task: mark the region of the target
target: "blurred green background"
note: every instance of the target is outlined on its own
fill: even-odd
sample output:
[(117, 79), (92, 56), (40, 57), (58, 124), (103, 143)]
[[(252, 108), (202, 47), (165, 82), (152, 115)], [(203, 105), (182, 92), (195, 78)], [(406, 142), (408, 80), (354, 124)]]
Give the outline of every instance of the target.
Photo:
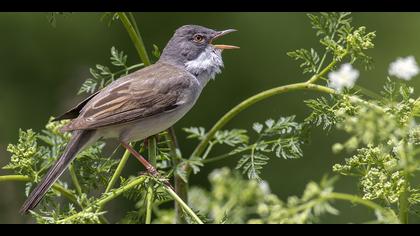
[[(110, 48), (114, 46), (129, 54), (129, 64), (138, 63), (137, 54), (120, 22), (116, 22), (110, 27), (99, 19), (102, 13), (74, 13), (57, 17), (57, 24), (55, 28), (48, 24), (47, 13), (0, 13), (0, 166), (6, 165), (10, 156), (6, 151), (7, 143), (16, 143), (19, 128), (41, 130), (50, 116), (59, 114), (81, 100), (84, 96), (75, 96), (81, 84), (89, 75), (89, 67), (99, 64), (109, 65)], [(307, 80), (301, 73), (298, 64), (287, 57), (286, 52), (299, 48), (319, 47), (316, 38), (305, 13), (135, 13), (141, 31), (149, 53), (154, 43), (162, 49), (176, 28), (185, 24), (198, 24), (216, 29), (236, 28), (240, 31), (226, 37), (222, 42), (241, 46), (240, 50), (224, 53), (225, 68), (222, 74), (208, 85), (195, 107), (176, 126), (181, 147), (185, 154), (190, 154), (196, 143), (186, 139), (181, 127), (202, 126), (210, 128), (218, 118), (242, 100), (258, 92), (275, 86)], [(371, 71), (362, 71), (358, 84), (375, 91), (380, 89), (386, 78), (388, 66), (396, 57), (413, 55), (420, 59), (420, 33), (417, 29), (420, 24), (420, 13), (354, 13), (354, 26), (364, 25), (377, 32), (376, 47), (368, 52), (375, 60), (375, 68)], [(332, 144), (347, 138), (341, 132), (333, 132), (328, 135), (317, 129), (313, 135), (311, 144), (304, 146), (305, 156), (298, 160), (285, 160), (273, 158), (263, 172), (263, 178), (269, 182), (272, 190), (284, 199), (291, 195), (301, 194), (306, 183), (311, 180), (319, 181), (325, 173), (331, 173), (332, 164), (342, 161), (346, 155), (334, 155), (331, 151)], [(231, 122), (227, 127), (248, 128), (256, 121), (296, 114), (298, 120), (303, 120), (309, 112), (302, 101), (318, 95), (312, 92), (295, 92), (266, 100), (245, 111)], [(29, 218), (20, 216), (17, 211), (24, 200), (23, 183), (0, 183), (0, 223), (16, 223), (31, 222)], [(371, 219), (372, 213), (363, 208), (337, 202), (336, 206), (341, 210), (340, 216), (327, 216), (322, 221), (330, 223), (361, 222)], [(207, 175), (212, 169), (226, 165), (234, 167), (236, 159), (207, 166), (192, 180), (192, 184), (207, 185)], [(336, 190), (352, 193), (358, 192), (357, 184), (350, 178), (340, 178)], [(133, 172), (140, 171), (142, 167), (133, 160), (129, 164)], [(409, 82), (417, 89), (420, 80)], [(5, 170), (0, 170), (0, 175), (7, 174)]]

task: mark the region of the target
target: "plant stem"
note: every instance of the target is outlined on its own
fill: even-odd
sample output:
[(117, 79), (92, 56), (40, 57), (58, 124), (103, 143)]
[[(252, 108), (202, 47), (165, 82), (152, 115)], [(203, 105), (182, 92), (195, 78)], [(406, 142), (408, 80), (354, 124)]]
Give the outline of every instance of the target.
[[(111, 192), (104, 194), (101, 198), (97, 200), (95, 205), (100, 206), (98, 207), (103, 208), (106, 204), (119, 196), (125, 192), (144, 182), (146, 178), (146, 176), (139, 176), (131, 181), (131, 182)], [(63, 219), (58, 221), (58, 223), (64, 223), (69, 221), (77, 217), (84, 212), (93, 211), (93, 206), (86, 208), (82, 211)]]
[(138, 36), (139, 34), (140, 36), (140, 32), (136, 21), (134, 16), (132, 12), (128, 12), (128, 14), (130, 18), (130, 20)]
[(162, 186), (165, 188), (165, 189), (174, 199), (185, 211), (191, 217), (196, 221), (196, 223), (200, 224), (204, 224), (201, 220), (187, 204), (175, 193), (172, 189), (165, 185)]
[[(173, 166), (176, 168), (181, 162), (182, 158), (182, 154), (176, 137), (175, 130), (172, 126), (169, 130), (168, 128), (167, 136), (166, 138), (172, 142), (169, 143)], [(188, 183), (185, 182), (179, 175), (179, 174), (175, 172), (174, 175), (174, 179), (175, 191), (178, 195), (183, 201), (188, 201)], [(177, 203), (179, 202), (175, 201), (175, 215), (176, 213), (175, 222), (177, 224), (183, 224), (187, 223), (183, 216), (183, 214), (182, 207)]]
[(250, 149), (251, 148), (247, 148), (247, 149), (242, 150), (233, 154), (231, 153), (227, 153), (220, 155), (214, 157), (208, 158), (202, 161), (204, 163), (202, 164), (206, 164), (219, 161), (222, 160), (223, 160), (235, 154), (241, 153)]
[(114, 186), (116, 182), (120, 176), (130, 156), (130, 152), (126, 150), (123, 155), (112, 177), (106, 188), (105, 193), (108, 193)]
[(360, 90), (361, 93), (372, 98), (374, 98), (378, 100), (384, 99), (381, 96), (374, 92), (370, 90), (358, 85), (354, 85), (353, 87), (358, 90)]
[[(238, 151), (235, 151), (235, 149), (227, 153), (219, 155), (214, 157), (208, 158), (202, 160), (203, 164), (205, 164), (215, 162), (226, 159), (227, 158), (232, 156), (249, 150), (253, 148), (253, 145), (246, 148), (242, 149)], [(271, 140), (264, 143), (269, 144), (277, 143), (279, 141), (277, 140)]]
[(118, 74), (128, 71), (139, 68), (144, 66), (144, 63), (138, 63), (140, 64), (136, 64), (131, 66), (118, 71), (113, 74)]
[(219, 130), (225, 125), (232, 119), (242, 111), (248, 108), (258, 102), (271, 97), (275, 95), (281, 94), (292, 91), (305, 90), (317, 91), (326, 93), (331, 94), (335, 94), (335, 90), (327, 87), (304, 82), (305, 83), (297, 83), (278, 87), (267, 90), (257, 94), (245, 100), (233, 108), (228, 112), (220, 119), (216, 123), (210, 130), (199, 144), (192, 153), (190, 158), (199, 157), (205, 150), (208, 144), (218, 130)]
[[(150, 224), (152, 215), (154, 193), (153, 190), (153, 184), (150, 180), (149, 185), (147, 190), (146, 203), (146, 218), (145, 222), (146, 224)], [(148, 143), (148, 154), (149, 162), (152, 166), (156, 167), (156, 139), (154, 136), (149, 138)]]
[[(399, 197), (399, 218), (401, 223), (404, 224), (408, 224), (408, 214), (409, 210), (408, 204), (409, 206), (408, 197), (408, 184), (406, 183), (404, 183), (403, 190)], [(405, 178), (406, 180), (407, 182), (407, 178)]]
[(325, 199), (334, 199), (348, 201), (360, 204), (370, 208), (374, 210), (378, 210), (386, 213), (387, 209), (378, 204), (375, 203), (375, 202), (358, 197), (359, 196), (343, 193), (338, 193), (334, 192), (332, 193), (328, 193), (327, 195), (323, 196), (321, 196)]
[(73, 183), (77, 193), (80, 195), (83, 193), (79, 182), (74, 169), (74, 165), (72, 164), (70, 164), (69, 167), (69, 172)]
[(30, 181), (30, 178), (26, 176), (20, 175), (7, 175), (5, 176), (0, 176), (0, 182), (19, 181), (17, 182), (26, 182)]
[[(153, 188), (152, 186), (148, 186), (146, 198), (146, 215), (145, 224), (151, 224), (152, 213), (153, 205)], [(152, 185), (152, 183), (149, 183), (149, 185)]]
[[(316, 74), (309, 79), (306, 83), (310, 84), (314, 84), (316, 82), (321, 78), (335, 66), (338, 62), (337, 60), (334, 60), (324, 68), (320, 73)], [(347, 52), (343, 54), (341, 58), (344, 58), (347, 54)]]
[[(127, 31), (138, 53), (138, 54), (145, 66), (147, 66), (151, 65), (151, 62), (146, 51), (143, 40), (139, 31), (138, 33), (130, 21), (127, 16), (124, 12), (118, 12), (118, 15), (120, 19)], [(137, 24), (136, 27), (137, 29)]]
[[(65, 188), (61, 185), (57, 183), (56, 183), (51, 187), (55, 190), (59, 192), (69, 200), (74, 203), (80, 206), (75, 195), (69, 190)], [(19, 175), (8, 175), (4, 176), (0, 176), (0, 182), (16, 181), (21, 182), (27, 182), (31, 181), (31, 178), (27, 176)]]

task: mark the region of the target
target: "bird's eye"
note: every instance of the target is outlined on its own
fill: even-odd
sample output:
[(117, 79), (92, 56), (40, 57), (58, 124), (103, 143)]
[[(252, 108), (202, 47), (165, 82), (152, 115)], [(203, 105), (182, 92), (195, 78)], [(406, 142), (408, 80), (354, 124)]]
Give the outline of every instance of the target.
[(200, 43), (204, 42), (204, 36), (198, 34), (193, 36), (193, 40), (198, 43)]

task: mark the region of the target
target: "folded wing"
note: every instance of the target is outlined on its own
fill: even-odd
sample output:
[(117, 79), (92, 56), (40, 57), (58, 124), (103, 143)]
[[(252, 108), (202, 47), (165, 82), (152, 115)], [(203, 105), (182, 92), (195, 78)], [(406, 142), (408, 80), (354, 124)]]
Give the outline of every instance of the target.
[(89, 129), (94, 129), (106, 126), (116, 125), (127, 122), (144, 118), (175, 109), (184, 102), (183, 97), (189, 90), (195, 78), (187, 72), (175, 66), (159, 63), (138, 71), (115, 81), (90, 100), (81, 110), (79, 116), (63, 129), (65, 131)]

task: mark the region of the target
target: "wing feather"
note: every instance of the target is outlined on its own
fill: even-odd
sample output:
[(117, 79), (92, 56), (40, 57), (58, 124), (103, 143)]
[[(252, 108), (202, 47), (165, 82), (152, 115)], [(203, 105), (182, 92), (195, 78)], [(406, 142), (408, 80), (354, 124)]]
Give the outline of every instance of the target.
[(80, 112), (79, 116), (62, 130), (66, 131), (88, 129), (94, 129), (106, 126), (115, 125), (152, 116), (164, 112), (171, 111), (183, 103), (184, 95), (190, 91), (187, 89), (193, 85), (195, 78), (187, 72), (177, 67), (161, 63), (159, 63), (133, 73), (117, 80), (112, 83), (89, 101)]

